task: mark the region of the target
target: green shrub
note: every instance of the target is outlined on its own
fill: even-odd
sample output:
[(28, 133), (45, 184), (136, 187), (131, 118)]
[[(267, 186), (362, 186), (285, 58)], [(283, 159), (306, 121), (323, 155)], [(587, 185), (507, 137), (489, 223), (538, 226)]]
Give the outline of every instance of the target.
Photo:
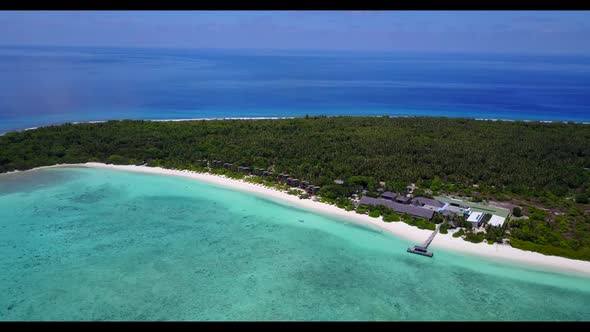
[(433, 195), (421, 189), (416, 189), (413, 194), (414, 194), (415, 197), (422, 197), (429, 198), (433, 198)]
[(214, 169), (213, 172), (213, 174), (218, 175), (224, 175), (226, 173), (225, 169), (219, 168), (218, 169)]
[(126, 158), (119, 155), (110, 155), (108, 159), (108, 163), (118, 165), (124, 165), (129, 163), (129, 160)]
[(400, 215), (396, 213), (388, 213), (383, 216), (383, 221), (387, 222), (391, 222), (400, 221)]
[(407, 213), (403, 213), (400, 218), (403, 221), (407, 223), (410, 222), (412, 222), (413, 218), (411, 214)]
[(275, 188), (282, 191), (287, 190), (291, 189), (290, 188), (288, 185), (279, 183), (277, 183), (274, 185), (274, 189)]
[(205, 167), (204, 167), (196, 165), (191, 165), (187, 168), (191, 171), (192, 171), (200, 173), (205, 173), (209, 170)]
[(263, 178), (259, 176), (250, 176), (252, 177), (245, 178), (245, 181), (250, 183), (261, 184), (264, 182)]
[(522, 215), (522, 211), (520, 207), (514, 207), (513, 210), (513, 215), (516, 217), (521, 217)]
[(511, 198), (506, 195), (502, 193), (496, 195), (496, 200), (502, 202), (509, 201), (510, 199)]
[(575, 199), (576, 203), (584, 204), (588, 204), (589, 202), (588, 195), (585, 193), (579, 193), (575, 195)]
[(331, 198), (327, 197), (321, 197), (320, 202), (331, 204), (334, 204), (335, 202), (335, 200)]
[(468, 232), (470, 233), (467, 233), (464, 239), (465, 240), (474, 243), (479, 243), (483, 242), (484, 238), (484, 234), (482, 233), (474, 233)]
[(349, 198), (345, 197), (339, 197), (335, 199), (335, 202), (336, 206), (342, 209), (346, 209), (347, 206), (351, 206), (354, 207), (354, 204)]
[(362, 205), (359, 205), (356, 209), (356, 213), (361, 214), (366, 214), (368, 211), (368, 206), (364, 205), (360, 204)]
[(433, 217), (432, 222), (436, 223), (434, 224), (439, 224), (443, 222), (444, 221), (444, 217), (440, 214), (439, 213), (435, 213)]
[(454, 233), (453, 234), (452, 236), (456, 238), (457, 238), (465, 234), (464, 230), (462, 229), (460, 229), (460, 230)]
[(374, 211), (370, 211), (369, 216), (374, 218), (378, 218), (380, 215), (380, 211), (378, 210), (372, 210)]
[(328, 184), (321, 187), (319, 191), (318, 190), (318, 195), (324, 197), (328, 197), (334, 199), (338, 198), (339, 197), (344, 197), (352, 195), (354, 193), (354, 189), (352, 187), (343, 185), (332, 184)]
[(417, 218), (412, 216), (408, 214), (404, 217), (405, 212), (403, 215), (402, 213), (402, 221), (410, 225), (415, 226), (420, 229), (422, 229), (435, 230), (436, 226), (434, 223), (426, 219), (422, 218)]
[(246, 176), (242, 173), (230, 171), (226, 171), (225, 176), (232, 179), (242, 179)]
[(273, 187), (275, 186), (275, 182), (268, 180), (264, 180), (263, 183), (264, 186), (269, 187)]

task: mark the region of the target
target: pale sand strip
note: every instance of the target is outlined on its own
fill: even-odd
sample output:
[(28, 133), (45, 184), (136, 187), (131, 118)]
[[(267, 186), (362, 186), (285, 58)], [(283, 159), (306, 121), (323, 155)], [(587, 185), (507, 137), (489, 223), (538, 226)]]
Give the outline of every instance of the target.
[[(353, 211), (346, 211), (335, 206), (307, 199), (302, 199), (277, 190), (268, 188), (258, 184), (254, 184), (221, 176), (203, 173), (165, 169), (157, 167), (152, 167), (128, 165), (112, 165), (90, 162), (84, 164), (58, 165), (36, 168), (36, 169), (73, 166), (80, 166), (121, 170), (164, 175), (170, 175), (190, 178), (252, 193), (256, 193), (284, 201), (296, 206), (302, 207), (311, 210), (344, 218), (362, 224), (373, 226), (418, 244), (422, 243), (432, 232), (428, 230), (421, 230), (416, 227), (400, 222), (385, 223), (379, 218), (372, 218), (367, 215), (360, 215)], [(556, 256), (549, 256), (534, 252), (521, 250), (505, 245), (497, 244), (491, 245), (484, 243), (471, 243), (458, 238), (454, 238), (450, 234), (437, 234), (431, 245), (431, 249), (442, 248), (467, 254), (483, 256), (497, 260), (507, 260), (518, 263), (522, 263), (586, 276), (590, 276), (590, 262), (565, 258)]]

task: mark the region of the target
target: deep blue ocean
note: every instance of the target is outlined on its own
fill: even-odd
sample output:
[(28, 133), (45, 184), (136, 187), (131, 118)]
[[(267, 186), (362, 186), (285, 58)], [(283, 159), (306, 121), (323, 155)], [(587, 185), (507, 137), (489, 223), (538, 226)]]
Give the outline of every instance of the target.
[(590, 56), (546, 56), (536, 55), (383, 53), (293, 51), (246, 51), (43, 47), (1, 47), (0, 52), (0, 132), (58, 123), (115, 119), (169, 119), (235, 117), (276, 117), (314, 115), (350, 115), (439, 116), (499, 119), (590, 122)]

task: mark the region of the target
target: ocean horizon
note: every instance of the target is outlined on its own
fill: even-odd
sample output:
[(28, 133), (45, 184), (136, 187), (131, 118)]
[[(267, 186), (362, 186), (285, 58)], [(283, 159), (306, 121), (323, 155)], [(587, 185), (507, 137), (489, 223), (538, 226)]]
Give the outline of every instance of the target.
[(426, 116), (481, 119), (569, 122), (590, 122), (590, 55), (539, 55), (384, 52), (354, 52), (213, 50), (64, 47), (14, 47), (2, 46), (0, 53), (0, 133), (62, 123), (131, 119), (140, 120), (279, 117), (301, 117), (306, 115), (347, 116)]

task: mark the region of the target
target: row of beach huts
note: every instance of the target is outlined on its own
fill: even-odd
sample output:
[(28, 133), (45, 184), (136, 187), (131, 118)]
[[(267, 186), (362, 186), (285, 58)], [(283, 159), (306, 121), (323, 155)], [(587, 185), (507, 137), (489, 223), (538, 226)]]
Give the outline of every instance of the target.
[[(472, 211), (470, 207), (454, 203), (443, 202), (435, 199), (423, 197), (414, 197), (413, 193), (416, 187), (413, 183), (407, 187), (407, 193), (403, 194), (380, 190), (381, 193), (379, 198), (375, 198), (363, 195), (360, 199), (356, 201), (357, 205), (363, 204), (376, 206), (377, 205), (385, 206), (401, 214), (408, 213), (413, 216), (424, 218), (431, 220), (436, 212), (448, 217), (459, 215), (466, 217), (466, 220), (471, 223), (474, 228), (482, 226), (484, 213)], [(232, 163), (224, 162), (220, 160), (214, 160), (210, 162), (207, 160), (197, 160), (197, 164), (204, 167), (219, 168), (240, 172), (249, 175), (256, 175), (264, 177), (274, 177), (273, 172), (263, 168), (252, 168), (244, 166), (236, 166)], [(275, 177), (278, 181), (291, 187), (303, 189), (308, 195), (316, 195), (321, 186), (314, 185), (307, 181), (292, 177), (288, 174), (284, 173), (280, 173)], [(494, 215), (489, 223), (497, 226), (501, 226), (506, 218)], [(338, 179), (333, 182), (337, 184), (343, 184), (344, 181)], [(455, 226), (451, 221), (451, 227)], [(384, 186), (384, 182), (379, 184)]]
[[(199, 160), (196, 162), (202, 166), (208, 166), (212, 168), (222, 168), (250, 175), (256, 175), (264, 177), (270, 177), (275, 176), (273, 172), (263, 168), (252, 168), (244, 166), (236, 166), (232, 163), (224, 162), (220, 160), (214, 160), (210, 163), (206, 160)], [(276, 178), (278, 181), (286, 184), (292, 187), (303, 189), (308, 195), (316, 195), (321, 186), (314, 185), (307, 181), (301, 180), (296, 178), (292, 178), (289, 174), (279, 173)]]

